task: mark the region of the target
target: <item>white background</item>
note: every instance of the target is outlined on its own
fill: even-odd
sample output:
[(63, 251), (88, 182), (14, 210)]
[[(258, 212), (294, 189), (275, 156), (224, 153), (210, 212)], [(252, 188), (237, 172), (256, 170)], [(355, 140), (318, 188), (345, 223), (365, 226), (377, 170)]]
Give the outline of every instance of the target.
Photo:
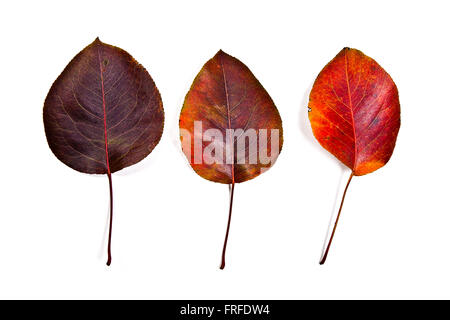
[[(450, 298), (450, 189), (449, 76), (450, 72), (449, 7), (444, 1), (210, 1), (70, 1), (3, 1), (0, 10), (1, 165), (0, 184), (0, 298), (62, 298), (231, 299), (372, 298)], [(56, 159), (47, 145), (42, 120), (43, 102), (52, 83), (71, 59), (98, 36), (102, 41), (124, 48), (147, 68), (161, 92), (166, 118), (162, 140), (149, 157), (140, 163), (113, 175), (115, 206), (112, 267), (106, 268), (106, 232), (109, 201), (106, 176), (81, 175)], [(226, 267), (222, 272), (219, 267), (228, 209), (228, 187), (205, 180), (195, 174), (181, 152), (178, 137), (178, 118), (185, 95), (199, 70), (220, 48), (247, 64), (275, 101), (283, 120), (284, 147), (274, 167), (256, 179), (237, 185)], [(357, 48), (373, 58), (390, 73), (399, 88), (402, 123), (393, 157), (386, 166), (371, 174), (353, 179), (327, 263), (323, 267), (318, 264), (330, 218), (340, 199), (349, 172), (314, 140), (307, 116), (307, 100), (313, 81), (323, 66), (345, 46)]]

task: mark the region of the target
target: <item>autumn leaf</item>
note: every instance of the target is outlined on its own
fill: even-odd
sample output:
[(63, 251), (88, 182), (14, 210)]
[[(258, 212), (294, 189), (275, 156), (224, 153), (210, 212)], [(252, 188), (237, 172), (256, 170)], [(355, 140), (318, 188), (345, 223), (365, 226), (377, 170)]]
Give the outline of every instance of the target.
[(333, 239), (348, 187), (353, 176), (360, 176), (373, 172), (386, 164), (392, 155), (400, 125), (400, 107), (397, 87), (389, 75), (377, 62), (356, 49), (344, 48), (336, 57), (325, 66), (316, 79), (310, 94), (309, 105), (309, 117), (314, 135), (321, 145), (352, 170), (344, 192), (339, 210), (328, 245), (320, 263), (324, 263), (326, 259)]
[(207, 180), (230, 185), (230, 199), (229, 216), (222, 256), (221, 270), (225, 267), (225, 255), (230, 225), (235, 183), (243, 182), (254, 178), (272, 166), (281, 150), (283, 141), (281, 118), (270, 96), (248, 68), (240, 61), (220, 50), (214, 57), (205, 64), (195, 79), (185, 99), (179, 120), (182, 149), (196, 173)]
[(112, 173), (139, 162), (147, 156), (159, 142), (163, 131), (164, 113), (160, 94), (148, 72), (130, 55), (122, 49), (103, 43), (98, 38), (77, 55), (76, 55), (53, 84), (46, 98), (43, 112), (46, 137), (51, 150), (59, 160), (71, 168), (84, 173), (95, 174), (104, 174), (108, 176), (110, 195), (110, 218), (107, 265), (111, 264), (111, 244), (113, 209)]

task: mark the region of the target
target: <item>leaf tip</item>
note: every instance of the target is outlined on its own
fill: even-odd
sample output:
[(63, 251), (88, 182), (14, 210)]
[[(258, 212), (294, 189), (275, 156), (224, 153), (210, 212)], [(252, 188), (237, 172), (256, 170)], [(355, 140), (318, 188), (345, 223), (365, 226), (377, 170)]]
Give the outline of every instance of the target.
[(215, 56), (218, 57), (222, 57), (227, 55), (227, 53), (225, 53), (221, 48), (216, 54)]
[(348, 52), (352, 51), (352, 48), (348, 47), (344, 47), (341, 51), (341, 53), (347, 54)]

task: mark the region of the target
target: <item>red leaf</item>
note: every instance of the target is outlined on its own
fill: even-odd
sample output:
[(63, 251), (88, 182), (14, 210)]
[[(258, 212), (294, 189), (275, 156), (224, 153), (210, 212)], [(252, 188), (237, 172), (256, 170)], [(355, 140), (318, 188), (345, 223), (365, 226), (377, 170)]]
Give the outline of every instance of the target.
[[(268, 169), (275, 161), (282, 147), (283, 139), (281, 118), (271, 98), (249, 69), (240, 61), (220, 50), (214, 57), (205, 64), (195, 79), (186, 97), (180, 116), (180, 125), (182, 148), (192, 167), (198, 175), (208, 180), (231, 185), (231, 193), (229, 218), (224, 247), (221, 268), (225, 267), (225, 253), (230, 223), (234, 190), (234, 184), (252, 179)], [(273, 156), (268, 161), (264, 156), (269, 154)], [(264, 133), (269, 138), (264, 141)], [(213, 148), (215, 152), (208, 152)]]
[(374, 60), (355, 49), (344, 48), (321, 72), (317, 78), (311, 91), (309, 105), (310, 110), (309, 117), (314, 134), (321, 145), (335, 156), (353, 171), (354, 175), (362, 175), (372, 172), (386, 164), (392, 155), (400, 125), (400, 108), (397, 88), (391, 78)]
[(333, 60), (328, 63), (318, 76), (310, 93), (309, 110), (309, 117), (314, 135), (321, 145), (353, 171), (347, 184), (330, 240), (321, 263), (325, 262), (336, 228), (348, 186), (353, 176), (359, 176), (372, 172), (385, 165), (389, 160), (393, 152), (400, 125), (400, 108), (397, 87), (387, 72), (374, 60), (355, 49), (344, 48)]
[(94, 174), (107, 174), (109, 179), (110, 193), (110, 231), (108, 249), (108, 266), (111, 261), (111, 238), (113, 209), (111, 173), (115, 172), (138, 162), (145, 158), (159, 142), (163, 131), (164, 113), (160, 94), (148, 72), (125, 51), (117, 47), (105, 44), (98, 39), (81, 51), (67, 66), (51, 87), (44, 104), (44, 123), (48, 144), (57, 158), (70, 167), (81, 172)]

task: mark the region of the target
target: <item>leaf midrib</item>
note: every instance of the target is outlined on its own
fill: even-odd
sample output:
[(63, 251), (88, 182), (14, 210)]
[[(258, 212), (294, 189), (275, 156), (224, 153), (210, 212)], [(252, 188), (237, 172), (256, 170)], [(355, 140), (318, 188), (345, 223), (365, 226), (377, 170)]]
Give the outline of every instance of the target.
[(345, 50), (344, 58), (345, 60), (345, 69), (347, 88), (350, 111), (351, 112), (352, 126), (354, 138), (354, 149), (353, 166), (352, 171), (354, 171), (356, 166), (357, 150), (357, 141), (355, 125), (353, 109), (352, 101), (351, 96), (349, 80), (348, 73), (348, 65), (347, 52), (350, 50)]
[[(223, 59), (224, 58), (220, 57), (220, 62), (223, 75), (225, 92), (226, 102), (227, 115), (228, 123), (228, 129), (232, 130), (231, 125), (231, 116), (228, 91), (227, 85), (227, 81), (225, 73), (225, 71), (223, 63)], [(233, 160), (231, 164), (232, 178), (232, 184), (236, 183), (235, 182), (234, 165), (234, 146), (233, 148)], [(234, 144), (234, 140), (232, 143)]]
[(102, 93), (102, 97), (103, 117), (104, 130), (105, 142), (105, 156), (106, 160), (107, 174), (110, 175), (111, 173), (109, 161), (108, 145), (107, 128), (107, 122), (106, 105), (105, 96), (104, 85), (103, 72), (101, 60), (100, 48), (100, 44), (98, 44), (97, 47), (98, 59), (100, 72), (100, 76)]

